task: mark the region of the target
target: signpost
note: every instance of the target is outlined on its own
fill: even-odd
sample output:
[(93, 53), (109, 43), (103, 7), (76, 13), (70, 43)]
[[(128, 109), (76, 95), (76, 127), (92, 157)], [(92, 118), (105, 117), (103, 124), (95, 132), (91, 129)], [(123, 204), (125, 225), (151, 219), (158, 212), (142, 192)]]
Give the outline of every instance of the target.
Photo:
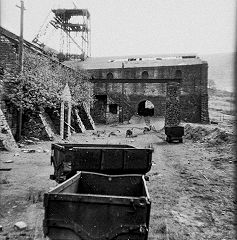
[(67, 119), (67, 124), (66, 122), (67, 128), (67, 138), (69, 139), (71, 135), (71, 112), (72, 108), (71, 101), (71, 96), (70, 89), (67, 83), (62, 93), (61, 98), (61, 103), (60, 120), (60, 133), (61, 139), (65, 139), (64, 132), (64, 127), (65, 119), (64, 121), (65, 110), (65, 106), (66, 102), (68, 104)]

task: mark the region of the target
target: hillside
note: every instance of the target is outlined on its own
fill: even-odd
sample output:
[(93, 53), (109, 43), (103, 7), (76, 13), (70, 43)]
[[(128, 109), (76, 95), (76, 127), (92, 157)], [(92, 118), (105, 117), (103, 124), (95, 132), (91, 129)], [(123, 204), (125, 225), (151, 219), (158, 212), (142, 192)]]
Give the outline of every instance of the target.
[(233, 92), (234, 90), (234, 58), (235, 54), (233, 53), (220, 53), (218, 54), (202, 55), (201, 58), (206, 61), (208, 62), (209, 68), (208, 75), (209, 73), (209, 79), (211, 79), (215, 81), (217, 89), (225, 90), (228, 91)]

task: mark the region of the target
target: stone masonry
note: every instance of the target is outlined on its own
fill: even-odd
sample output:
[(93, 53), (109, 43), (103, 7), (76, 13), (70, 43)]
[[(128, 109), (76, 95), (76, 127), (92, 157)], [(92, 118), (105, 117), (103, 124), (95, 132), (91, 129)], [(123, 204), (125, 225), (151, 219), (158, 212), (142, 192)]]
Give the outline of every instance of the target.
[[(18, 41), (19, 37), (16, 35), (1, 27), (0, 28), (0, 94), (0, 106), (8, 125), (11, 130), (13, 137), (17, 138), (18, 122), (18, 116), (19, 114), (17, 110), (13, 105), (8, 102), (7, 96), (4, 96), (4, 90), (3, 77), (8, 75), (10, 76), (18, 74), (19, 67), (18, 66)], [(40, 113), (35, 114), (27, 112), (23, 114), (22, 133), (25, 137), (33, 136), (40, 139), (52, 139), (55, 134), (59, 134), (57, 123), (60, 123), (57, 114), (53, 111), (58, 109), (46, 109)], [(24, 40), (24, 51), (32, 51), (38, 54), (43, 58), (49, 58), (43, 54), (40, 48)], [(90, 115), (88, 111), (84, 110), (83, 113), (83, 117), (82, 121), (87, 120), (88, 129), (93, 129), (95, 128), (93, 120)], [(74, 121), (76, 125), (83, 125), (75, 116), (76, 120)], [(51, 59), (53, 64), (56, 60)], [(79, 116), (82, 118), (80, 111), (79, 112)], [(78, 132), (85, 130), (83, 129)]]
[(166, 107), (165, 122), (165, 126), (170, 127), (174, 126), (178, 126), (180, 123), (180, 103), (179, 84), (175, 83), (173, 83), (167, 85)]
[[(151, 101), (154, 105), (154, 116), (166, 116), (167, 99), (168, 93), (167, 94), (168, 85), (173, 79), (178, 78), (182, 79), (180, 83), (179, 92), (180, 120), (188, 122), (205, 123), (209, 123), (207, 84), (208, 70), (208, 66), (207, 62), (203, 61), (197, 56), (186, 56), (181, 55), (174, 57), (167, 56), (152, 58), (127, 58), (123, 57), (119, 58), (92, 58), (82, 62), (69, 62), (67, 64), (73, 67), (80, 67), (87, 70), (90, 74), (93, 85), (94, 96), (106, 96), (107, 98), (105, 109), (104, 120), (109, 123), (111, 118), (107, 119), (109, 109), (106, 104), (110, 105), (109, 99), (113, 99), (115, 104), (121, 109), (120, 114), (123, 113), (122, 120), (129, 120), (131, 116), (137, 114), (139, 103), (145, 100)], [(114, 98), (118, 95), (122, 96), (119, 98)], [(96, 122), (96, 116), (93, 116)]]

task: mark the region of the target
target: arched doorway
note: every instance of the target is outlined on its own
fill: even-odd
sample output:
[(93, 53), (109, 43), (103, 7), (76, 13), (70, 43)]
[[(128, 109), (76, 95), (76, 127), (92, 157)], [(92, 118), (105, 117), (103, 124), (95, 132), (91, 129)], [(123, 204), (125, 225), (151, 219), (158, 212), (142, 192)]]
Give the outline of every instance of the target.
[(143, 100), (145, 101), (141, 101), (138, 105), (138, 108), (137, 112), (139, 116), (145, 116), (143, 117), (150, 116), (154, 116), (154, 106), (152, 102), (147, 100)]

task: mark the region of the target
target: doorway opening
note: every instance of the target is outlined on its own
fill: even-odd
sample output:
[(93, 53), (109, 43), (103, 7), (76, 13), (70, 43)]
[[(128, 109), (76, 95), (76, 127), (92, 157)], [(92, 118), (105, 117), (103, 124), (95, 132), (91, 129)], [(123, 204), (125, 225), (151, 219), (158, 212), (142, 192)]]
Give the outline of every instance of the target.
[(138, 105), (138, 110), (137, 112), (139, 116), (144, 116), (144, 117), (148, 116), (152, 117), (150, 116), (154, 116), (154, 106), (152, 102), (147, 100), (143, 100), (145, 101), (141, 101)]
[(105, 124), (106, 122), (106, 115), (107, 99), (107, 95), (95, 95), (95, 99), (96, 101), (94, 103), (93, 113), (93, 117), (95, 118), (96, 123), (100, 123)]

